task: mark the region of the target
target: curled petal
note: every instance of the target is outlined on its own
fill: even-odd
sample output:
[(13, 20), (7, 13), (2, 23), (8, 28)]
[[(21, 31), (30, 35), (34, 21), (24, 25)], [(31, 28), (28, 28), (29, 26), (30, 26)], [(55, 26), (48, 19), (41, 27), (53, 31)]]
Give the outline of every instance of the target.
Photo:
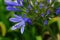
[(23, 24), (24, 23), (20, 22), (18, 23), (13, 26), (12, 26), (11, 30), (15, 30), (20, 28)]
[(23, 34), (24, 30), (25, 24), (21, 27), (21, 34)]
[(13, 0), (4, 0), (4, 2), (11, 2)]
[(17, 28), (18, 27), (12, 26), (11, 30), (16, 30)]
[(9, 11), (22, 11), (16, 8), (11, 6), (7, 6), (6, 9)]
[(21, 6), (21, 5), (15, 2), (11, 1), (6, 1), (5, 3), (10, 6)]
[(10, 18), (9, 20), (12, 22), (21, 22), (22, 20), (23, 19), (15, 18)]

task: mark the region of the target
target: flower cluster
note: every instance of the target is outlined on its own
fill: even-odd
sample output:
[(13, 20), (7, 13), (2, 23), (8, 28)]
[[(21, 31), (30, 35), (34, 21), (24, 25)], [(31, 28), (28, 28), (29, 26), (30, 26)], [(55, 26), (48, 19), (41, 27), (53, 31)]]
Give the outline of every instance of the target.
[(8, 19), (12, 22), (14, 22), (18, 23), (13, 26), (12, 27), (11, 29), (13, 30), (21, 28), (21, 34), (23, 34), (24, 30), (24, 29), (26, 22), (30, 24), (31, 24), (31, 21), (28, 17), (27, 19), (25, 14), (24, 17), (24, 18), (21, 16), (17, 16), (19, 15), (14, 14), (15, 18), (12, 18)]
[[(6, 8), (8, 11), (21, 12), (25, 13), (27, 15), (27, 17), (29, 17), (29, 18), (27, 18), (25, 17), (23, 18), (21, 16), (14, 15), (15, 16), (15, 18), (10, 18), (10, 21), (12, 21), (12, 22), (18, 22), (19, 23), (13, 26), (12, 28), (12, 30), (18, 29), (16, 29), (21, 27), (21, 33), (23, 33), (26, 21), (27, 22), (31, 23), (30, 19), (29, 18), (31, 18), (32, 20), (38, 20), (36, 19), (36, 16), (37, 18), (42, 19), (44, 25), (47, 25), (48, 23), (49, 18), (53, 17), (51, 15), (52, 15), (52, 11), (51, 10), (53, 10), (53, 8), (54, 6), (52, 6), (54, 2), (54, 1), (51, 0), (43, 0), (43, 1), (35, 0), (34, 2), (33, 0), (26, 0), (24, 1), (24, 0), (14, 0), (13, 2), (12, 0), (5, 0), (5, 3), (7, 6)], [(56, 14), (59, 14), (60, 13), (60, 8), (59, 8), (56, 10)], [(54, 17), (54, 15), (53, 16)], [(22, 27), (21, 27), (22, 26)]]

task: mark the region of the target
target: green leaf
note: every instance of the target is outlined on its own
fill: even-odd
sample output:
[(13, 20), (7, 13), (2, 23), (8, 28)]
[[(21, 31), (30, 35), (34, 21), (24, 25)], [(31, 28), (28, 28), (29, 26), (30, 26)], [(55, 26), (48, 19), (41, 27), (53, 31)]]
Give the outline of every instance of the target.
[(60, 17), (58, 17), (58, 22), (57, 20), (58, 23), (58, 27), (60, 33)]
[(4, 23), (2, 22), (0, 22), (0, 27), (2, 29), (0, 29), (3, 37), (4, 36), (6, 35), (6, 27)]
[(34, 36), (36, 30), (34, 25), (33, 27), (32, 25), (31, 31)]
[(36, 36), (36, 40), (42, 40), (42, 36)]
[(59, 2), (55, 2), (54, 4), (54, 8), (56, 8), (60, 7), (60, 3)]
[(48, 25), (52, 24), (52, 23), (57, 21), (58, 19), (58, 17), (54, 17), (56, 18), (51, 18), (53, 19), (49, 20)]

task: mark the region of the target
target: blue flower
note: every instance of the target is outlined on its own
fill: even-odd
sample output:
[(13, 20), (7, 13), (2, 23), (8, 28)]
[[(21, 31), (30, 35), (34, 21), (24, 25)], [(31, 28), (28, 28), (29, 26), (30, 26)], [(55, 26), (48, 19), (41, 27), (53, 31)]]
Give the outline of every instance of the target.
[(45, 20), (44, 23), (46, 26), (48, 24), (48, 20)]
[(18, 16), (15, 14), (14, 13), (15, 18), (11, 18), (9, 19), (10, 21), (16, 23), (14, 22), (18, 23), (16, 24), (13, 26), (12, 26), (11, 30), (15, 30), (21, 28), (21, 34), (23, 34), (26, 22), (29, 22), (30, 24), (31, 20), (29, 20), (29, 18), (24, 17), (23, 19), (22, 16)]
[(41, 16), (44, 17), (44, 13), (42, 13)]
[(57, 7), (56, 14), (56, 15), (60, 14), (60, 6), (58, 9)]
[(50, 10), (47, 10), (47, 14), (50, 14)]
[(43, 5), (41, 2), (39, 6), (40, 8), (41, 10), (43, 6)]
[(29, 3), (28, 8), (28, 9), (32, 10), (32, 7)]

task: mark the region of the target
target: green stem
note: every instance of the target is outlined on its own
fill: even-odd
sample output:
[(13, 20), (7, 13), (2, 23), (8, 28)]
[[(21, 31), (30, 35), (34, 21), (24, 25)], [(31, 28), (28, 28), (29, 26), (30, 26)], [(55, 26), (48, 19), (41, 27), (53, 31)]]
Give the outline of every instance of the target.
[(47, 27), (48, 31), (49, 31), (52, 38), (52, 40), (56, 40), (56, 38), (53, 33), (50, 27), (48, 25)]

